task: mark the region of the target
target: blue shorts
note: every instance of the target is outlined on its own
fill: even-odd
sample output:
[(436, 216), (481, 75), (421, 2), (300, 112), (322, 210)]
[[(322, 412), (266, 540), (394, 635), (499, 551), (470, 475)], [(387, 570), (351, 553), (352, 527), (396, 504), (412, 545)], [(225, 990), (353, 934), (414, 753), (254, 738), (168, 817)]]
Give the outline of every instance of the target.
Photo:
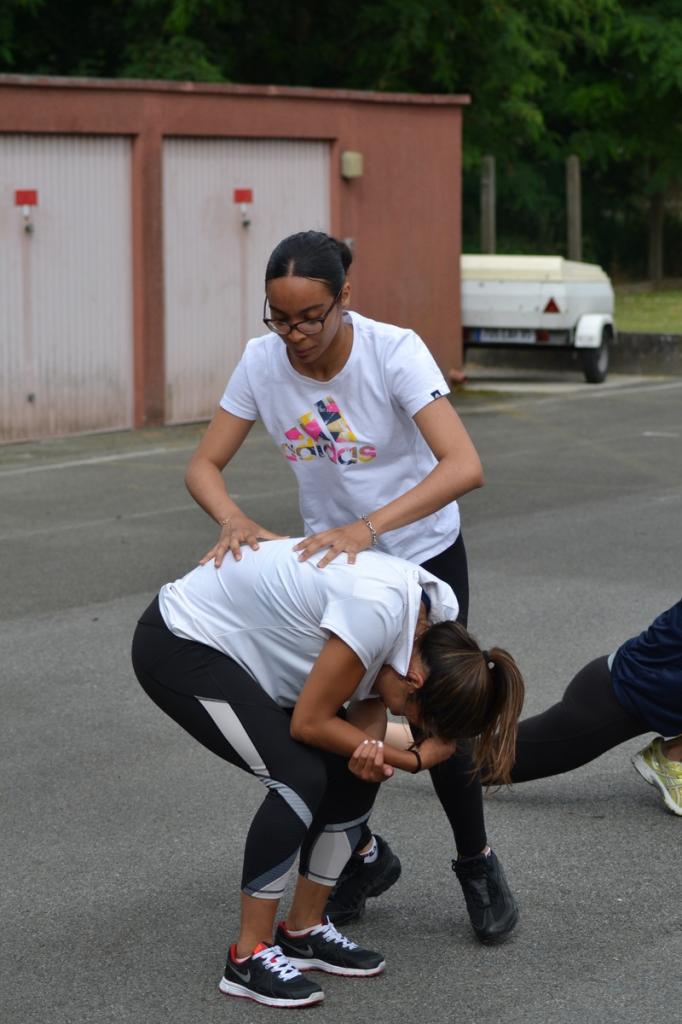
[(628, 711), (644, 720), (651, 729), (669, 737), (682, 733), (682, 599), (657, 617), (647, 630), (623, 644), (609, 660), (614, 691), (619, 701)]

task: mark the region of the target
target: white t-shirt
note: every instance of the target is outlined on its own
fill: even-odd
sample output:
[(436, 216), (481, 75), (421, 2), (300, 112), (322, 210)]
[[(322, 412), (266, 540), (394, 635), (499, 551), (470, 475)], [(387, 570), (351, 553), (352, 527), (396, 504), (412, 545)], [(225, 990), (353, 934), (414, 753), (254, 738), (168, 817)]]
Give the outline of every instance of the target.
[(420, 567), (376, 551), (361, 551), (355, 565), (348, 565), (343, 555), (320, 571), (311, 561), (299, 562), (294, 539), (263, 542), (256, 552), (244, 546), (240, 563), (228, 555), (218, 570), (212, 561), (191, 571), (184, 577), (161, 588), (159, 599), (161, 614), (168, 628), (177, 636), (198, 641), (227, 654), (248, 671), (281, 707), (293, 706), (314, 663), (330, 634), (336, 634), (356, 653), (367, 671), (352, 697), (361, 700), (369, 694), (380, 666), (390, 663), (401, 675), (407, 672), (423, 587), (431, 601), (430, 622), (456, 619), (458, 602), (451, 588)]
[[(272, 333), (250, 340), (221, 398), (221, 408), (245, 420), (260, 419), (289, 462), (298, 480), (300, 509), (307, 535), (344, 524), (377, 510), (421, 482), (438, 463), (413, 421), (413, 416), (434, 399), (449, 392), (445, 379), (423, 341), (411, 330), (376, 322), (352, 312), (353, 346), (343, 370), (326, 382), (300, 375), (290, 364), (283, 339)], [(459, 530), (458, 503), (454, 502), (415, 523), (384, 533), (379, 539), (379, 546), (389, 553), (420, 564), (446, 549), (456, 540)]]

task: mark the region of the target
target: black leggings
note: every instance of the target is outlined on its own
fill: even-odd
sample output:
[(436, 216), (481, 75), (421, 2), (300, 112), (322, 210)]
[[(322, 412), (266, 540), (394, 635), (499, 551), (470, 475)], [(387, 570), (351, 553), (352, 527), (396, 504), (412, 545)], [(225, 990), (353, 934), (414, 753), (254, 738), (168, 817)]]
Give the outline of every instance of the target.
[[(470, 746), (466, 741), (459, 741), (454, 756), (430, 770), (431, 779), (437, 796), (445, 812), (452, 830), (458, 854), (464, 857), (477, 855), (487, 844), (485, 828), (482, 789), (479, 776), (474, 772)], [(453, 589), (459, 604), (458, 620), (466, 627), (468, 618), (469, 598), (468, 562), (461, 532), (452, 546), (423, 564), (423, 568), (446, 583)]]
[(521, 722), (519, 727), (516, 760), (512, 774), (512, 782), (522, 782), (570, 771), (596, 758), (608, 750), (634, 737), (651, 731), (650, 727), (641, 719), (626, 711), (615, 696), (606, 657), (601, 657), (591, 662), (579, 671), (569, 684), (561, 700), (543, 712)]
[(156, 599), (141, 618), (134, 636), (132, 653), (134, 670), (145, 692), (168, 715), (214, 754), (258, 778), (269, 791), (252, 821), (246, 841), (242, 879), (243, 892), (260, 898), (279, 899), (300, 848), (300, 872), (318, 884), (332, 886), (359, 840), (379, 787), (356, 778), (347, 768), (347, 758), (301, 744), (290, 737), (290, 712), (280, 707), (253, 678), (230, 657), (203, 644), (174, 636), (165, 626)]

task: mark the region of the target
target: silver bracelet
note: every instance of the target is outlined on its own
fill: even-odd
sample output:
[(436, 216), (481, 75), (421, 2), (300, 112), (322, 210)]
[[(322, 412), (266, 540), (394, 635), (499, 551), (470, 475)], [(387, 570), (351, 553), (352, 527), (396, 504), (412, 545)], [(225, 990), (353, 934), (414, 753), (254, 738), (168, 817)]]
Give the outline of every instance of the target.
[(369, 518), (367, 514), (363, 514), (359, 517), (364, 523), (370, 531), (372, 540), (371, 541), (372, 546), (376, 546), (378, 542), (377, 532), (373, 524)]

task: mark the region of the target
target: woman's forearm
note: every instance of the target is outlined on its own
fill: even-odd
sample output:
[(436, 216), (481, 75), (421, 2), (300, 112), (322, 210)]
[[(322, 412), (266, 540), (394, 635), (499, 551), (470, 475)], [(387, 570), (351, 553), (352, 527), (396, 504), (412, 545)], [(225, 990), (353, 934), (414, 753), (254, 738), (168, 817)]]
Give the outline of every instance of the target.
[(222, 473), (215, 464), (205, 457), (196, 454), (191, 460), (187, 468), (185, 476), (185, 484), (190, 494), (203, 510), (218, 523), (241, 512), (239, 508), (228, 494)]
[(422, 408), (414, 417), (415, 424), (437, 461), (436, 466), (420, 483), (382, 507), (368, 512), (374, 527), (379, 534), (411, 524), (437, 511), (458, 498), (483, 484), (483, 471), (477, 451), (465, 427), (447, 398), (442, 397)]
[(464, 465), (456, 464), (453, 459), (445, 458), (419, 484), (379, 509), (369, 511), (369, 517), (378, 534), (385, 533), (417, 521), (437, 511), (463, 495), (483, 485), (483, 475), (480, 463), (477, 456)]
[(218, 523), (232, 515), (242, 512), (228, 495), (222, 471), (240, 448), (254, 423), (237, 417), (218, 408), (197, 449), (190, 460), (185, 475), (185, 483), (189, 492), (197, 503)]
[[(292, 724), (291, 733), (293, 738), (312, 746), (327, 750), (345, 757), (350, 757), (364, 740), (374, 738), (353, 724), (336, 716), (331, 719), (316, 722)], [(384, 763), (410, 773), (414, 773), (418, 763), (414, 753), (384, 744)]]

